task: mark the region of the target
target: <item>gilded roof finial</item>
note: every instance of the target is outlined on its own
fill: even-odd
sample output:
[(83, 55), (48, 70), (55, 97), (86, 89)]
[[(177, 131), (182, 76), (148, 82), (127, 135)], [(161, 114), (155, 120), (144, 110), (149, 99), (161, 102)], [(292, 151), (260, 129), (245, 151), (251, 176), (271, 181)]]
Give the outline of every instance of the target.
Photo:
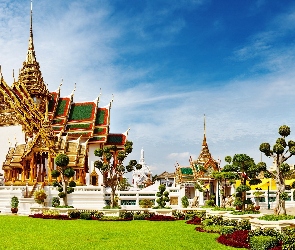
[(203, 144), (201, 145), (206, 146), (207, 145), (206, 138), (206, 118), (204, 113), (204, 133)]
[(13, 75), (12, 73), (13, 79), (14, 83), (15, 82), (15, 78), (14, 69), (13, 70)]
[(58, 88), (60, 90), (61, 87), (63, 83), (63, 79), (62, 77), (61, 82)]
[(76, 82), (74, 85), (74, 88), (71, 94), (73, 96), (76, 89)]
[(32, 63), (36, 61), (34, 48), (33, 39), (33, 12), (32, 8), (33, 8), (32, 0), (31, 0), (31, 4), (30, 21), (30, 32), (29, 43), (27, 55), (26, 62), (28, 63)]

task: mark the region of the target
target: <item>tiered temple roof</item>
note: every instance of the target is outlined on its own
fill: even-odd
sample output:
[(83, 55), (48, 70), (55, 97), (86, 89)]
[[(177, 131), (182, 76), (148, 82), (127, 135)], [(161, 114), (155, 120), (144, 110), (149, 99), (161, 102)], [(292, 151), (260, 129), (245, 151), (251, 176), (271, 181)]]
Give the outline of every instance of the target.
[(95, 144), (99, 147), (106, 145), (115, 145), (119, 148), (123, 148), (127, 138), (127, 132), (123, 134), (110, 134), (110, 112), (112, 100), (106, 107), (99, 107), (99, 98), (93, 101), (85, 102), (73, 102), (74, 91), (69, 97), (60, 97), (60, 86), (57, 91), (49, 92), (43, 80), (42, 74), (35, 53), (33, 39), (32, 16), (32, 7), (30, 18), (31, 16), (29, 43), (27, 55), (22, 68), (19, 73), (18, 80), (13, 83), (11, 87), (5, 82), (0, 69), (0, 126), (21, 125), (26, 137), (26, 144), (19, 145), (9, 148), (3, 168), (7, 180), (17, 179), (20, 173), (22, 176), (22, 180), (28, 179), (33, 180), (43, 181), (47, 175), (50, 179), (50, 172), (53, 168), (53, 158), (59, 153), (67, 154), (70, 160), (69, 166), (73, 167), (77, 171), (77, 175), (82, 180), (88, 170), (88, 145)]
[(177, 164), (176, 169), (176, 182), (179, 183), (196, 181), (196, 180), (204, 178), (212, 178), (212, 172), (214, 171), (218, 171), (219, 165), (217, 161), (213, 159), (209, 150), (206, 138), (206, 131), (205, 116), (204, 119), (204, 134), (201, 151), (197, 160), (193, 160), (190, 156), (189, 163), (190, 161), (190, 166), (188, 167), (182, 167)]

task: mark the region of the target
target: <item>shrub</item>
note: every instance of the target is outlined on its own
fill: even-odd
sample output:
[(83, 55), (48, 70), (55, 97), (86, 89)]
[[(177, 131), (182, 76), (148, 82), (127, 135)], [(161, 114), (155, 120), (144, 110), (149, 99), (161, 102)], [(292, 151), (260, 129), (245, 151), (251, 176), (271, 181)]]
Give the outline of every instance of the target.
[(44, 201), (47, 197), (47, 195), (43, 189), (41, 189), (34, 192), (34, 200), (39, 204), (45, 203), (44, 202)]
[(249, 238), (250, 238), (254, 236), (270, 236), (275, 237), (280, 240), (282, 240), (282, 235), (278, 230), (271, 228), (264, 228), (266, 229), (257, 228), (257, 229), (249, 231)]
[(133, 217), (134, 220), (144, 220), (153, 216), (155, 214), (153, 213), (146, 212), (140, 213), (142, 212), (136, 212)]
[(236, 220), (225, 219), (224, 221), (223, 219), (223, 225), (226, 226), (232, 226), (236, 227), (238, 223), (238, 221)]
[(278, 245), (279, 243), (278, 239), (276, 237), (268, 236), (254, 236), (250, 238), (250, 246), (252, 250), (265, 250), (269, 249)]
[(295, 216), (291, 215), (285, 215), (281, 214), (283, 215), (265, 215), (258, 218), (260, 220), (272, 221), (285, 220), (291, 220), (295, 218)]
[(18, 208), (19, 202), (19, 201), (18, 197), (14, 196), (11, 198), (11, 208)]
[(239, 230), (251, 230), (251, 224), (249, 220), (244, 219), (240, 221), (237, 223), (236, 229)]
[(205, 232), (212, 233), (220, 233), (220, 232), (223, 227), (224, 226), (218, 225), (211, 225), (207, 226), (204, 226), (203, 228)]
[(60, 198), (58, 197), (53, 197), (52, 200), (52, 207), (58, 207), (60, 204)]
[(119, 216), (120, 218), (125, 219), (133, 219), (133, 212), (129, 211), (130, 212), (121, 212)]
[(223, 225), (223, 216), (208, 216), (208, 219), (211, 219), (214, 225)]
[(185, 213), (183, 213), (179, 211), (173, 211), (172, 213), (175, 218), (179, 220), (184, 220), (185, 218)]
[(187, 197), (185, 196), (184, 195), (181, 199), (182, 204), (183, 208), (187, 208), (189, 206), (189, 202)]
[(223, 226), (220, 231), (220, 235), (221, 233), (222, 235), (225, 234), (230, 234), (234, 232), (235, 231), (235, 227), (233, 226)]
[(79, 211), (69, 211), (68, 214), (69, 218), (75, 219), (79, 219), (80, 218), (81, 212)]
[(91, 214), (87, 212), (82, 213), (80, 215), (80, 219), (89, 220), (91, 220)]
[(295, 249), (295, 236), (294, 234), (292, 235), (284, 235), (283, 240), (283, 244), (282, 249), (284, 250)]
[(142, 201), (141, 199), (139, 203), (140, 207), (145, 208), (150, 208), (154, 205), (153, 201), (152, 201), (148, 199), (143, 199)]
[(213, 220), (211, 219), (206, 219), (202, 221), (202, 225), (205, 227), (208, 226), (213, 225)]

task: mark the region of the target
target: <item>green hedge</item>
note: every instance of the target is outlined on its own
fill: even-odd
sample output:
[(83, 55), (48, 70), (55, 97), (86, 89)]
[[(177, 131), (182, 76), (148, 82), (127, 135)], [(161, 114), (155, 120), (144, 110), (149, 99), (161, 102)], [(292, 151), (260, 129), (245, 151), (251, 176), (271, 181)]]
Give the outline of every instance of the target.
[(250, 238), (250, 244), (251, 250), (267, 250), (274, 247), (278, 245), (279, 243), (278, 239), (276, 237), (268, 236), (254, 236)]

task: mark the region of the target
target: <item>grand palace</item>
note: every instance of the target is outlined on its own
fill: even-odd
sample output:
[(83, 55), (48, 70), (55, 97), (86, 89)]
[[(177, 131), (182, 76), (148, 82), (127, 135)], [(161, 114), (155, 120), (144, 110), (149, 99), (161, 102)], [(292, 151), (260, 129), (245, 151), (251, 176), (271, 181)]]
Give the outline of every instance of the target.
[[(107, 106), (99, 107), (99, 95), (95, 101), (79, 102), (74, 101), (74, 91), (68, 97), (61, 97), (60, 92), (62, 85), (55, 91), (49, 91), (43, 79), (39, 63), (36, 57), (33, 36), (33, 16), (31, 7), (29, 33), (29, 40), (27, 54), (17, 77), (11, 85), (7, 84), (0, 68), (0, 131), (8, 127), (14, 128), (22, 131), (20, 138), (14, 144), (10, 144), (5, 150), (5, 156), (2, 166), (3, 184), (0, 188), (0, 211), (8, 211), (11, 196), (17, 196), (20, 200), (20, 213), (27, 213), (34, 204), (33, 191), (42, 188), (48, 193), (47, 204), (50, 205), (53, 197), (58, 193), (52, 182), (51, 172), (57, 168), (54, 159), (60, 153), (68, 155), (69, 161), (69, 167), (73, 168), (75, 174), (72, 180), (76, 182), (75, 192), (68, 197), (69, 205), (79, 208), (102, 208), (110, 199), (110, 192), (104, 184), (104, 176), (93, 166), (96, 159), (94, 153), (95, 149), (114, 145), (119, 149), (123, 149), (128, 135), (128, 130), (124, 133), (110, 133), (110, 115), (112, 100)], [(151, 183), (151, 173), (144, 161), (143, 151), (142, 149), (140, 161), (144, 169), (133, 171), (133, 187), (128, 190), (117, 191), (121, 207), (138, 207), (140, 200), (145, 199), (155, 200), (159, 184), (165, 184), (170, 194), (170, 207), (181, 207), (181, 197), (187, 196), (191, 204), (203, 205), (206, 200), (211, 199), (211, 194), (215, 195), (217, 204), (219, 189), (218, 182), (212, 176), (212, 172), (220, 170), (219, 161), (212, 158), (207, 142), (205, 120), (204, 116), (204, 135), (200, 153), (197, 159), (189, 158), (189, 166), (176, 165), (174, 173), (163, 172), (157, 179), (155, 183)], [(228, 185), (224, 189), (225, 195), (231, 195), (234, 191), (234, 186)], [(195, 187), (197, 182), (200, 188)]]

